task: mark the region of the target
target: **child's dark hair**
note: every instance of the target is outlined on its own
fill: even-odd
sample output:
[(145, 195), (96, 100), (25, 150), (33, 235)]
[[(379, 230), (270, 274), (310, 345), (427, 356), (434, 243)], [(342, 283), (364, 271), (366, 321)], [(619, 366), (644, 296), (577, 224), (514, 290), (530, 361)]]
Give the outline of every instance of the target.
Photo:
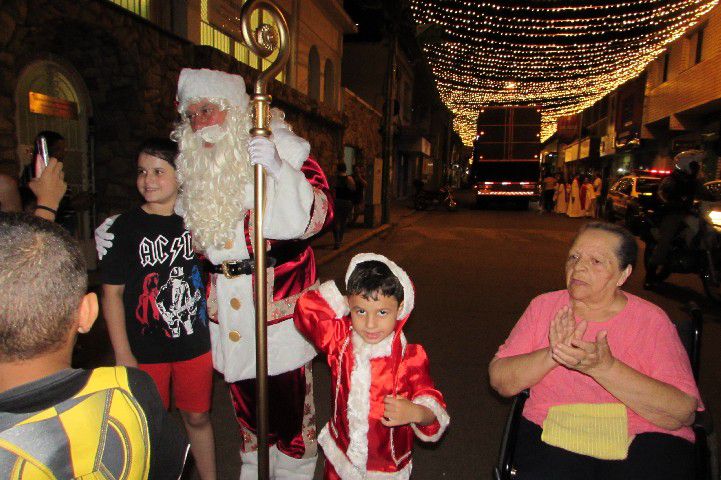
[(175, 161), (178, 154), (178, 144), (168, 139), (158, 138), (152, 138), (145, 141), (141, 146), (139, 153), (139, 155), (144, 153), (148, 155), (163, 159), (175, 168)]
[(347, 283), (347, 293), (350, 295), (360, 295), (366, 298), (377, 300), (378, 294), (395, 297), (399, 304), (404, 300), (404, 292), (400, 280), (393, 274), (388, 265), (380, 261), (374, 260), (358, 263), (352, 272)]

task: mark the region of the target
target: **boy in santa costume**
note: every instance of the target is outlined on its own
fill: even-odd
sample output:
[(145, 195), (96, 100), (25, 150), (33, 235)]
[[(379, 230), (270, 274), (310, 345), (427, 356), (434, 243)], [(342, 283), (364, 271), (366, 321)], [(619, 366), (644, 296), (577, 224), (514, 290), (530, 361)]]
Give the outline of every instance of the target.
[(306, 292), (297, 302), (294, 318), (297, 328), (321, 350), (326, 353), (334, 388), (333, 413), (317, 438), (326, 455), (324, 478), (328, 480), (395, 479), (409, 479), (412, 467), (411, 454), (414, 432), (422, 441), (438, 441), (450, 422), (442, 395), (436, 388), (430, 376), (427, 354), (420, 345), (408, 344), (402, 330), (414, 306), (414, 290), (408, 275), (393, 262), (381, 255), (365, 253), (357, 255), (352, 259), (345, 278), (348, 297), (343, 297), (333, 281), (323, 283), (318, 290)]

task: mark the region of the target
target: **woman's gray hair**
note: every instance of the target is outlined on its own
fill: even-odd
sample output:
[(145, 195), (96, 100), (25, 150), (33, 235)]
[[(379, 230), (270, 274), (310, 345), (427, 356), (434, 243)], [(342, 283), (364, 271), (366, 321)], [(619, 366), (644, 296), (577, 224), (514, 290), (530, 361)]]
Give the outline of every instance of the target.
[(590, 230), (601, 231), (609, 233), (617, 237), (619, 241), (619, 246), (616, 254), (620, 269), (623, 270), (628, 266), (635, 267), (638, 255), (638, 248), (635, 237), (625, 228), (621, 226), (612, 223), (599, 221), (593, 221), (582, 226), (574, 239), (574, 243), (581, 234)]

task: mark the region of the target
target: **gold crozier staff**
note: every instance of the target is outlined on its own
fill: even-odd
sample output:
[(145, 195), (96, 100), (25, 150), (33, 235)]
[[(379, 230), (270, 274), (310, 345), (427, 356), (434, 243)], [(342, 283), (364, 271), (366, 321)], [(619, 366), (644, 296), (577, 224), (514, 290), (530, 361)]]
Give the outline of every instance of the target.
[[(271, 96), (267, 94), (267, 81), (275, 76), (283, 69), (289, 58), (288, 28), (286, 20), (278, 8), (270, 2), (250, 0), (241, 9), (241, 24), (244, 41), (252, 52), (262, 58), (267, 58), (278, 48), (278, 56), (269, 68), (261, 72), (255, 84), (251, 104), (253, 115), (253, 125), (249, 134), (269, 137), (271, 133), (269, 128)], [(265, 175), (262, 165), (254, 165), (254, 216), (255, 228), (253, 238), (255, 257), (255, 279), (256, 361), (256, 382), (258, 458), (258, 479), (269, 480), (268, 409), (267, 322), (267, 302), (266, 253), (263, 223), (265, 200)], [(274, 21), (275, 26), (264, 24), (254, 30), (251, 27), (251, 15), (257, 9), (266, 10)]]

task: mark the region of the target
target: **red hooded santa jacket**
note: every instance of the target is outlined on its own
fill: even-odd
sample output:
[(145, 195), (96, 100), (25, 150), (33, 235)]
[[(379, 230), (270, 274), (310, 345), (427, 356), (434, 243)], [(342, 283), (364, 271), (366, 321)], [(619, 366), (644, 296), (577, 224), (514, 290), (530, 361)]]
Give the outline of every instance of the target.
[[(381, 255), (360, 253), (353, 258), (346, 274), (346, 282), (358, 263), (373, 260), (384, 262), (399, 279), (404, 289), (404, 300), (394, 333), (378, 344), (367, 344), (353, 331), (347, 302), (333, 282), (326, 282), (316, 291), (309, 291), (298, 300), (294, 317), (297, 328), (321, 350), (326, 353), (331, 372), (334, 396), (332, 416), (319, 435), (318, 440), (326, 456), (342, 479), (409, 479), (412, 467), (411, 454), (414, 433), (423, 441), (438, 441), (450, 421), (442, 395), (435, 387), (430, 375), (427, 355), (421, 345), (407, 344), (402, 328), (413, 308), (414, 292), (408, 275), (394, 263)], [(436, 421), (427, 426), (409, 425), (391, 428), (380, 423), (384, 410), (384, 398), (389, 395), (400, 395), (435, 412)]]

